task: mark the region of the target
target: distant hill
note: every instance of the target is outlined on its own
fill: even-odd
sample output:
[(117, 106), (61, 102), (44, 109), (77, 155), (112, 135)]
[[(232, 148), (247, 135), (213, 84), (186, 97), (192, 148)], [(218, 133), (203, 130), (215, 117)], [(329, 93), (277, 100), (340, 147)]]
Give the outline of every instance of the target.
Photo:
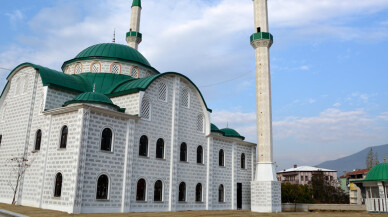
[(335, 170), (339, 171), (338, 172), (339, 177), (343, 174), (343, 170), (349, 172), (354, 170), (355, 169), (364, 169), (366, 166), (366, 158), (368, 153), (371, 147), (373, 150), (373, 152), (377, 152), (380, 163), (384, 161), (384, 157), (387, 157), (387, 161), (388, 159), (388, 144), (385, 145), (375, 146), (374, 146), (366, 148), (365, 149), (361, 151), (346, 157), (340, 158), (336, 160), (327, 161), (317, 165), (317, 167)]

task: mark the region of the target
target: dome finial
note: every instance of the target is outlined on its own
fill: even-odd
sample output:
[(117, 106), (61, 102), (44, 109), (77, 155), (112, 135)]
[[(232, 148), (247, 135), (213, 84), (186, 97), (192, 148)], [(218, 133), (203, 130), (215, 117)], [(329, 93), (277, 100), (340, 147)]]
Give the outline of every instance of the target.
[(115, 43), (115, 27), (114, 30), (112, 43)]

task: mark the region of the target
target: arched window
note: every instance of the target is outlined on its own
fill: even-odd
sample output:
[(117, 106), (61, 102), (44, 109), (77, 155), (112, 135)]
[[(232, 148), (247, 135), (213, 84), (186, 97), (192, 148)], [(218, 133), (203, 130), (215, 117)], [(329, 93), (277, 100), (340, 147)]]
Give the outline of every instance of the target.
[(55, 180), (54, 196), (55, 197), (60, 197), (61, 195), (62, 186), (62, 182), (63, 180), (62, 175), (61, 173), (57, 173)]
[(180, 161), (182, 161), (186, 162), (187, 160), (187, 147), (186, 143), (182, 143), (180, 147)]
[(151, 104), (149, 99), (145, 98), (142, 100), (141, 107), (141, 116), (143, 119), (150, 120), (151, 114)]
[(179, 186), (179, 198), (178, 198), (180, 202), (182, 202), (186, 201), (186, 184), (183, 182), (181, 182)]
[(2, 139), (2, 135), (0, 133), (0, 147), (1, 145)]
[(224, 166), (225, 165), (224, 162), (224, 151), (221, 149), (219, 152), (219, 166)]
[(198, 146), (197, 149), (197, 163), (202, 164), (203, 164), (203, 150), (202, 146)]
[(202, 187), (201, 183), (198, 183), (196, 186), (196, 195), (195, 199), (196, 197), (196, 202), (202, 202)]
[(165, 83), (160, 83), (159, 86), (159, 90), (158, 99), (165, 102), (167, 101), (167, 87)]
[(218, 198), (219, 202), (224, 202), (224, 186), (221, 184), (219, 187), (218, 191), (219, 197)]
[(134, 78), (139, 78), (139, 69), (137, 67), (133, 67), (131, 70), (131, 72), (130, 76)]
[(160, 138), (157, 140), (156, 149), (156, 158), (159, 158), (164, 159), (164, 140)]
[(181, 103), (183, 107), (189, 108), (189, 92), (187, 88), (183, 88), (185, 89), (182, 89), (181, 96)]
[(70, 74), (70, 70), (71, 70), (69, 65), (68, 67), (67, 65), (65, 72), (66, 74)]
[(161, 180), (159, 180), (155, 182), (154, 191), (154, 201), (163, 201), (163, 184)]
[(144, 136), (141, 136), (139, 144), (139, 155), (142, 156), (148, 156), (148, 140), (147, 136), (143, 135)]
[(40, 150), (41, 145), (42, 133), (40, 129), (36, 132), (35, 148), (33, 149), (37, 151)]
[(112, 63), (111, 66), (111, 73), (118, 74), (122, 73), (121, 72), (121, 68), (120, 64), (116, 63)]
[(81, 63), (77, 63), (75, 66), (74, 71), (75, 75), (76, 74), (82, 73), (82, 64)]
[(23, 89), (23, 93), (27, 93), (28, 87), (28, 83), (29, 85), (28, 81), (29, 83), (28, 76), (25, 76), (24, 81)]
[(108, 199), (109, 181), (109, 179), (107, 175), (102, 175), (98, 178), (97, 187), (96, 199)]
[(145, 201), (146, 199), (146, 181), (144, 179), (140, 179), (137, 184), (136, 200), (139, 201)]
[(19, 95), (21, 87), (22, 79), (20, 78), (18, 78), (15, 83), (15, 96)]
[(101, 150), (106, 151), (112, 151), (112, 133), (111, 129), (107, 128), (105, 128), (102, 133), (101, 140)]
[(67, 144), (68, 128), (67, 126), (64, 126), (61, 131), (61, 137), (60, 144), (60, 148), (66, 148)]
[(204, 118), (202, 114), (200, 114), (199, 116), (198, 114), (197, 121), (197, 131), (202, 132), (203, 132), (204, 128)]
[(90, 71), (94, 73), (99, 72), (101, 72), (101, 66), (100, 62), (96, 61), (94, 62), (93, 62), (90, 68)]
[(245, 169), (245, 155), (243, 152), (241, 155), (241, 168), (244, 169)]

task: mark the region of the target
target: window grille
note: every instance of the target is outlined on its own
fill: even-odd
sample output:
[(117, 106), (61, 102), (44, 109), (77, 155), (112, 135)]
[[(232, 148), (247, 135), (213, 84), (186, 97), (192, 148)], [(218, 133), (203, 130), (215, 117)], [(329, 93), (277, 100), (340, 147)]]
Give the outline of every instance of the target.
[(181, 182), (179, 186), (179, 201), (182, 202), (186, 201), (186, 184), (183, 182)]
[(196, 200), (194, 201), (198, 202), (202, 202), (202, 187), (201, 183), (198, 183), (196, 186), (196, 198), (195, 196)]
[(204, 124), (204, 119), (202, 114), (200, 114), (199, 116), (198, 114), (197, 121), (197, 131), (202, 132), (203, 132)]
[(163, 201), (163, 184), (161, 180), (159, 180), (155, 182), (154, 189), (154, 201)]
[(182, 90), (181, 95), (181, 102), (182, 106), (188, 108), (189, 106), (189, 93), (187, 88), (186, 88)]
[(160, 83), (159, 86), (159, 94), (158, 99), (162, 101), (167, 101), (167, 88), (165, 83)]
[(136, 200), (139, 201), (145, 201), (146, 199), (146, 181), (144, 179), (140, 179), (137, 184)]
[(101, 175), (98, 179), (97, 186), (96, 199), (108, 199), (109, 180), (109, 178), (105, 175)]
[(142, 100), (141, 109), (141, 117), (144, 119), (149, 120), (150, 118), (151, 108), (150, 101), (148, 99), (144, 99)]
[(59, 197), (61, 196), (62, 184), (62, 175), (61, 173), (57, 173), (56, 177), (55, 182), (54, 197)]
[(131, 77), (135, 78), (139, 78), (139, 72), (138, 68), (134, 67), (133, 67), (131, 71)]
[(218, 192), (219, 190), (219, 202), (222, 202), (220, 203), (224, 202), (224, 186), (221, 184), (219, 187)]
[(91, 71), (91, 72), (95, 73), (96, 72), (101, 72), (101, 67), (99, 62), (95, 62), (92, 64)]
[(75, 74), (83, 73), (82, 72), (82, 67), (81, 63), (77, 63), (75, 67)]
[(111, 73), (118, 74), (119, 74), (121, 69), (119, 68), (121, 68), (119, 64), (115, 63), (113, 63), (111, 67)]

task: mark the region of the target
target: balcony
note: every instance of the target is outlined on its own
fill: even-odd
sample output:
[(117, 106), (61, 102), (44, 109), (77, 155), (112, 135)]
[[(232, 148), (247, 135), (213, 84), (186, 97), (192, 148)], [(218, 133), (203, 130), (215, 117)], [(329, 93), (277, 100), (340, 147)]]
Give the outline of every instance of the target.
[(368, 212), (369, 212), (388, 213), (388, 212), (387, 205), (388, 207), (387, 199), (385, 198), (367, 198), (366, 201), (366, 207)]

